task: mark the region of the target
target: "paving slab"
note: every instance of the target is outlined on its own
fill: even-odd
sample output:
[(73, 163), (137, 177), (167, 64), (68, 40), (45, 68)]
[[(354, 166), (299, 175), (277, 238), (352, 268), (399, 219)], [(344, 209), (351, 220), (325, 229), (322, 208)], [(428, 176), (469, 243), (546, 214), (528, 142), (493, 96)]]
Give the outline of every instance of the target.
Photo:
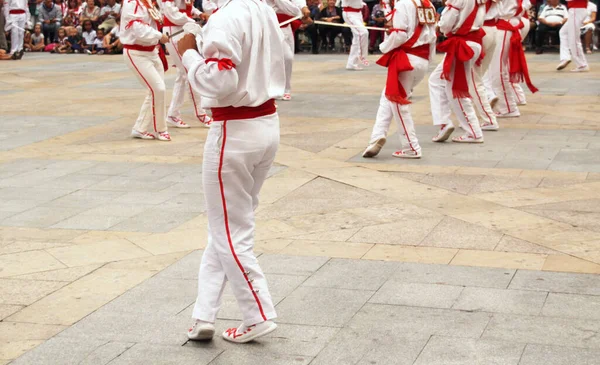
[(588, 349), (559, 346), (549, 346), (529, 344), (526, 347), (521, 360), (520, 365), (571, 365), (575, 364), (580, 365), (596, 365), (600, 356), (600, 350), (596, 349)]
[(580, 294), (600, 295), (600, 276), (591, 274), (573, 274), (550, 272), (531, 271), (525, 270), (518, 270), (510, 284), (509, 289), (520, 289), (552, 292)]
[(440, 365), (461, 364), (502, 365), (515, 365), (520, 364), (520, 359), (524, 349), (525, 345), (518, 343), (503, 342), (468, 339), (459, 339), (436, 336), (432, 336), (414, 364), (415, 365)]
[(467, 287), (462, 291), (453, 308), (468, 311), (480, 311), (498, 313), (506, 313), (530, 315), (539, 315), (546, 300), (548, 294), (545, 292), (536, 292), (519, 290)]
[(478, 268), (463, 266), (431, 265), (425, 265), (414, 263), (401, 263), (397, 272), (392, 276), (392, 280), (405, 282), (422, 283), (440, 284), (460, 286), (469, 286), (499, 288), (507, 288), (516, 270), (509, 270), (511, 269)]

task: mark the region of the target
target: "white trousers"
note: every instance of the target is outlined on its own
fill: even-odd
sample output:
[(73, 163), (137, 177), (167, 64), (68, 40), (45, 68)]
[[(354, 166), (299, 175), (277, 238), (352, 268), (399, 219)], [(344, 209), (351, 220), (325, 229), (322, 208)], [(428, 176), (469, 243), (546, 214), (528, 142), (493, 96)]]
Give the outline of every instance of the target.
[(138, 117), (133, 128), (140, 132), (145, 132), (154, 133), (167, 131), (165, 119), (165, 94), (164, 71), (162, 63), (158, 55), (158, 49), (151, 52), (124, 49), (124, 57), (126, 63), (134, 73), (142, 85), (148, 89), (147, 95), (143, 103)]
[(494, 93), (499, 97), (495, 107), (500, 114), (505, 114), (519, 111), (516, 103), (516, 99), (513, 88), (511, 86), (509, 71), (509, 57), (510, 39), (512, 35), (512, 31), (497, 30), (496, 35), (496, 47), (490, 68), (490, 74)]
[(360, 26), (360, 28), (351, 28), (352, 34), (352, 42), (346, 68), (353, 68), (362, 65), (362, 60), (366, 58), (368, 54), (368, 30), (364, 28), (364, 24), (361, 12), (343, 12), (343, 19), (348, 25)]
[[(452, 110), (466, 133), (477, 138), (482, 136), (481, 129), (472, 104), (471, 98), (460, 98), (454, 99), (452, 91), (452, 80), (448, 81), (441, 78), (444, 60), (443, 59), (430, 76), (429, 81), (429, 88), (432, 116), (434, 125), (452, 124), (450, 116)], [(466, 42), (474, 52), (474, 56), (468, 61), (464, 63), (466, 77), (468, 84), (472, 84), (472, 69), (474, 64), (481, 52), (481, 46), (474, 42)], [(454, 65), (450, 75), (454, 75)]]
[(291, 25), (282, 28), (284, 35), (284, 58), (286, 78), (285, 93), (291, 93), (291, 86), (292, 70), (295, 48), (294, 40), (294, 36)]
[[(522, 84), (516, 83), (511, 83), (511, 84), (517, 105), (526, 104), (526, 98), (524, 90), (521, 85)], [(520, 31), (522, 40), (525, 40), (530, 30), (531, 25), (528, 19), (522, 19), (524, 26)]]
[[(170, 39), (169, 43), (165, 44), (169, 54), (169, 64), (175, 66), (177, 73), (175, 81), (171, 103), (168, 109), (167, 116), (172, 117), (180, 118), (181, 114), (180, 111), (184, 102), (186, 94), (190, 95), (191, 100), (193, 104), (195, 116), (202, 122), (206, 112), (201, 106), (201, 96), (189, 85), (187, 71), (182, 62), (181, 57), (177, 50), (177, 43), (185, 34), (182, 33)], [(172, 34), (180, 30), (184, 27), (178, 26), (165, 26), (163, 29), (163, 33)]]
[(483, 49), (485, 54), (480, 66), (474, 65), (471, 71), (471, 77), (472, 81), (469, 85), (469, 91), (476, 109), (482, 121), (487, 124), (498, 124), (494, 113), (490, 105), (488, 95), (483, 79), (487, 72), (494, 56), (496, 41), (496, 27), (482, 27), (486, 34), (482, 41)]
[(259, 193), (275, 157), (279, 142), (279, 119), (277, 113), (269, 116), (243, 120), (216, 121), (211, 123), (204, 149), (203, 166), (203, 186), (209, 224), (209, 239), (199, 268), (198, 295), (192, 317), (209, 322), (215, 322), (221, 303), (225, 282), (229, 281), (243, 316), (244, 324), (248, 326), (275, 318), (276, 314), (265, 277), (253, 252), (255, 227), (254, 211), (258, 204)]
[[(26, 14), (9, 14), (6, 21), (12, 23), (11, 32), (11, 47), (10, 54), (21, 51), (23, 48), (25, 29), (27, 18)], [(0, 30), (4, 32), (4, 29)]]
[[(410, 105), (403, 105), (389, 101), (385, 96), (385, 87), (380, 100), (380, 106), (378, 110), (376, 122), (372, 134), (371, 141), (386, 136), (393, 116), (397, 123), (400, 142), (403, 151), (408, 151), (419, 152), (421, 149), (416, 134), (415, 128), (410, 109)], [(409, 60), (414, 70), (400, 73), (399, 80), (407, 94), (407, 98), (412, 95), (412, 91), (417, 84), (422, 81), (428, 69), (429, 61), (417, 56), (408, 54)]]
[(568, 10), (568, 20), (562, 27), (559, 32), (560, 40), (560, 60), (563, 61), (572, 59), (577, 67), (583, 67), (588, 65), (587, 60), (583, 51), (581, 43), (580, 30), (587, 15), (587, 10), (583, 8), (572, 8)]

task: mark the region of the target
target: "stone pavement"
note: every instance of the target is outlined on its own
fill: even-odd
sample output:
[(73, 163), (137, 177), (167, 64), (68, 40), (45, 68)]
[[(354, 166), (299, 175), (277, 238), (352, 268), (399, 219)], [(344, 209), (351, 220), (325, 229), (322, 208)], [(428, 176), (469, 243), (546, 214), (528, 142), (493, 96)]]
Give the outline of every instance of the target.
[[(389, 156), (398, 145), (394, 126), (385, 149), (377, 159), (366, 160), (359, 157), (368, 140), (385, 75), (377, 65), (361, 73), (347, 73), (341, 55), (299, 56), (294, 71), (294, 101), (280, 103), (282, 131), (280, 151), (263, 191), (257, 217), (257, 248), (278, 306), (280, 329), (252, 346), (231, 346), (218, 339), (209, 344), (186, 343), (185, 336), (195, 292), (195, 276), (206, 234), (200, 163), (206, 130), (197, 126), (189, 130), (172, 130), (173, 142), (141, 141), (127, 138), (144, 93), (120, 57), (101, 56), (28, 54), (22, 62), (4, 62), (0, 75), (0, 363), (33, 364), (105, 363), (202, 364), (374, 364), (596, 364), (599, 349), (595, 321), (600, 304), (600, 188), (600, 87), (600, 57), (590, 56), (592, 72), (584, 74), (556, 73), (556, 53), (529, 57), (533, 78), (541, 93), (529, 96), (521, 118), (502, 121), (502, 131), (485, 134), (485, 145), (433, 144), (426, 82), (417, 87), (412, 110), (425, 156), (419, 161), (403, 161)], [(219, 329), (240, 318), (231, 296), (227, 297)], [(189, 103), (183, 116), (193, 124)], [(174, 72), (167, 73), (167, 86), (173, 85)]]

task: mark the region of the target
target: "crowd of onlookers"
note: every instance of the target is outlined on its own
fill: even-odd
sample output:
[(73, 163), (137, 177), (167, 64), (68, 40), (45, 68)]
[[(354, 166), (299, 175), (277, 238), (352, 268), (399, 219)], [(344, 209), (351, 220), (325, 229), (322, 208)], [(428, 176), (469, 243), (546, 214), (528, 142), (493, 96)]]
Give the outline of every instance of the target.
[[(120, 0), (29, 0), (30, 26), (25, 36), (24, 47), (25, 51), (38, 52), (106, 54), (122, 53), (122, 46), (119, 40)], [(567, 9), (565, 0), (532, 0), (533, 4), (527, 15), (532, 27), (524, 44), (540, 53), (546, 48), (559, 45), (558, 32), (567, 19)], [(295, 32), (296, 40), (296, 53), (308, 49), (315, 54), (322, 52), (348, 52), (352, 39), (352, 34), (348, 28), (318, 24), (304, 24)], [(307, 0), (312, 19), (330, 23), (344, 23), (340, 0)], [(598, 47), (598, 28), (596, 24), (597, 0), (590, 0), (588, 8), (588, 17), (581, 31), (585, 51), (590, 53)], [(385, 27), (386, 18), (379, 0), (364, 0), (362, 13), (365, 24), (377, 27)], [(378, 52), (377, 44), (383, 40), (384, 31), (369, 30), (369, 52), (374, 53)], [(7, 33), (0, 31), (0, 49), (7, 49)], [(444, 6), (441, 0), (432, 0), (439, 14), (443, 10)], [(0, 10), (0, 30), (4, 30), (4, 19)], [(195, 6), (201, 9), (203, 1), (195, 0)]]

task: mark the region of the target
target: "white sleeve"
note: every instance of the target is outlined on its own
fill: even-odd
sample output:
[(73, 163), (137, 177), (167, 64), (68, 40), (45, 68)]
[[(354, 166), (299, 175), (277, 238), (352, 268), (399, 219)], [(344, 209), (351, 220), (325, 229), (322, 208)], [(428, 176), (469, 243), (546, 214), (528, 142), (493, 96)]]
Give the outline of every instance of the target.
[[(222, 99), (237, 91), (239, 79), (235, 65), (241, 61), (242, 48), (240, 42), (223, 29), (215, 28), (215, 24), (211, 24), (211, 29), (204, 32), (202, 53), (204, 56), (200, 55), (196, 50), (190, 50), (186, 51), (183, 56), (183, 64), (188, 70), (188, 79), (192, 87), (204, 97), (215, 99)], [(233, 67), (219, 67), (221, 62), (227, 62), (227, 60), (233, 63)]]
[(307, 5), (306, 0), (292, 0), (293, 3), (300, 9), (301, 9), (308, 6)]
[(179, 25), (183, 25), (189, 22), (193, 22), (193, 20), (187, 16), (187, 14), (179, 11), (179, 8), (175, 4), (173, 0), (162, 0), (161, 3), (161, 9), (165, 17), (174, 24)]
[(162, 33), (145, 22), (145, 16), (141, 11), (135, 14), (135, 9), (136, 1), (129, 1), (123, 6), (125, 7), (122, 12), (122, 17), (121, 21), (123, 25), (123, 33), (130, 33), (135, 40), (136, 44), (144, 46), (151, 46), (157, 44), (162, 37)]
[(215, 10), (218, 8), (215, 2), (214, 2), (210, 0), (202, 0), (202, 5), (203, 11), (208, 12), (210, 12)]
[(406, 1), (403, 1), (397, 4), (396, 11), (393, 18), (393, 28), (396, 30), (389, 34), (386, 40), (380, 44), (379, 48), (383, 53), (387, 53), (400, 46), (410, 39), (414, 33), (416, 20), (415, 18), (416, 14), (416, 10), (412, 4)]
[(458, 21), (459, 21), (460, 11), (465, 4), (458, 0), (446, 1), (446, 6), (441, 15), (439, 22), (439, 27), (442, 34), (446, 34), (450, 33), (455, 26)]
[(294, 16), (301, 16), (302, 14), (301, 10), (295, 3), (290, 0), (274, 0), (275, 7), (276, 9), (276, 13), (287, 14), (285, 15)]

